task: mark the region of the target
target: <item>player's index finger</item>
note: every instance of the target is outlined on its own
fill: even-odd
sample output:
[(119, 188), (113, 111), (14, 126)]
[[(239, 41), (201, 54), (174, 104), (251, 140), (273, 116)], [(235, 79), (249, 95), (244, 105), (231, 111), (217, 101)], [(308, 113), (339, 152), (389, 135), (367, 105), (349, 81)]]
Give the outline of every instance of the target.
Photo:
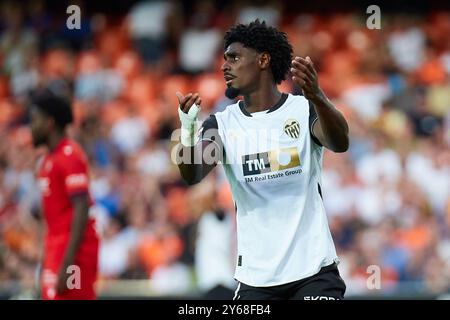
[(192, 93), (187, 94), (184, 98), (184, 99), (182, 103), (184, 105), (186, 105), (189, 100), (191, 99), (192, 95)]
[(297, 61), (293, 61), (292, 64), (293, 67), (297, 69), (300, 69), (304, 71), (308, 71), (309, 70), (306, 65), (307, 64), (303, 64)]
[(177, 99), (178, 97), (179, 104), (182, 104), (182, 102), (184, 98), (183, 94), (181, 92), (177, 91), (176, 93)]
[(305, 60), (307, 68), (314, 74), (315, 74), (315, 70), (314, 65), (310, 57), (308, 55)]
[(302, 75), (301, 77), (303, 78), (303, 74), (309, 81), (313, 81), (314, 77), (314, 75), (307, 67), (296, 62), (296, 64), (293, 64), (293, 68), (291, 68), (291, 73), (294, 74), (298, 75)]
[(197, 92), (196, 94), (191, 94), (191, 95), (185, 102), (185, 104), (188, 109), (193, 105), (196, 100), (198, 96)]
[(299, 66), (303, 66), (308, 69), (312, 72), (313, 72), (312, 61), (311, 63), (307, 60), (301, 57), (298, 57), (298, 60), (296, 57), (295, 61)]

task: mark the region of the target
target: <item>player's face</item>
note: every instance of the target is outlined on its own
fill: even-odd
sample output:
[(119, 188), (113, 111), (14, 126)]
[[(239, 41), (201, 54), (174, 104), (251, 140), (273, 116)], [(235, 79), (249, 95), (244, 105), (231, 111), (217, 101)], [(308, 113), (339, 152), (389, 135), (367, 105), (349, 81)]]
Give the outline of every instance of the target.
[(31, 132), (33, 144), (35, 147), (46, 144), (48, 140), (49, 126), (49, 119), (46, 115), (39, 111), (34, 108), (31, 112)]
[(249, 93), (256, 89), (259, 81), (260, 71), (258, 64), (259, 55), (255, 50), (245, 47), (240, 43), (236, 42), (229, 45), (224, 52), (224, 62), (221, 69), (223, 72), (227, 87), (232, 87), (238, 89), (243, 94)]

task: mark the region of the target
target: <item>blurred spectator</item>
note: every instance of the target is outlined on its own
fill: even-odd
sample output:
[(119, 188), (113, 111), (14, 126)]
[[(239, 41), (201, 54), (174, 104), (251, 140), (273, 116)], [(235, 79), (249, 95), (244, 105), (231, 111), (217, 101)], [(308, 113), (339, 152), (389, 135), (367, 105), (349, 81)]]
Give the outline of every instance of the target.
[(215, 12), (214, 3), (206, 0), (197, 1), (195, 10), (190, 20), (189, 27), (181, 34), (179, 53), (179, 63), (182, 70), (189, 73), (194, 74), (201, 72), (210, 71), (213, 67), (222, 36), (218, 28), (217, 28), (212, 24)]
[(130, 155), (135, 152), (144, 145), (149, 133), (149, 129), (147, 124), (143, 118), (136, 114), (133, 108), (128, 108), (128, 115), (115, 123), (111, 129), (111, 136), (112, 140), (121, 152), (127, 155)]
[(93, 99), (95, 98), (101, 102), (105, 102), (117, 98), (123, 87), (123, 80), (118, 70), (102, 68), (99, 61), (100, 57), (94, 52), (87, 52), (81, 55), (79, 70), (78, 74), (75, 80), (75, 97), (80, 100)]
[(6, 28), (3, 31), (0, 37), (0, 51), (3, 57), (2, 70), (8, 74), (16, 74), (24, 70), (27, 62), (29, 59), (37, 49), (36, 47), (38, 39), (37, 40), (34, 30), (24, 27), (24, 15), (23, 10), (20, 6), (16, 5), (11, 1), (1, 3), (1, 16)]
[(104, 277), (117, 277), (127, 269), (128, 257), (128, 253), (130, 249), (130, 245), (123, 237), (121, 231), (124, 225), (123, 218), (124, 217), (118, 216), (110, 219), (106, 229), (103, 234), (99, 255), (99, 272)]
[(281, 11), (279, 2), (268, 0), (259, 0), (257, 1), (253, 1), (243, 2), (242, 6), (239, 11), (237, 19), (237, 22), (245, 24), (249, 23), (257, 19), (264, 20), (269, 25), (277, 27), (280, 20)]
[(417, 22), (412, 18), (405, 15), (399, 15), (394, 23), (394, 30), (388, 37), (388, 46), (392, 57), (398, 67), (405, 71), (410, 72), (415, 70), (423, 63), (425, 56), (425, 36), (423, 30), (419, 28), (421, 27), (416, 25)]
[(166, 49), (167, 44), (166, 44), (168, 33), (168, 20), (169, 14), (175, 9), (171, 1), (150, 0), (135, 4), (130, 11), (128, 15), (129, 23), (129, 29), (130, 35), (134, 43), (134, 46), (141, 56), (145, 63), (150, 64), (158, 62), (162, 57)]
[(214, 184), (214, 180), (210, 179), (209, 181), (195, 187), (190, 190), (190, 200), (191, 212), (198, 217), (197, 232), (195, 243), (195, 269), (197, 281), (197, 285), (204, 298), (209, 299), (232, 299), (234, 291), (236, 288), (236, 283), (233, 279), (235, 257), (232, 248), (235, 242), (234, 223), (230, 213), (225, 211), (217, 204), (219, 203)]

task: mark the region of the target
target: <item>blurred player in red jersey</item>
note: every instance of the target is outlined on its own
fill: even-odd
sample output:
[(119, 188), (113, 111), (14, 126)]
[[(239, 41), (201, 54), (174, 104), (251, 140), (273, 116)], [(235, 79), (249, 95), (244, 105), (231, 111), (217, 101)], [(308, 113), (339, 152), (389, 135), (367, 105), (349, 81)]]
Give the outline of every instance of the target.
[(88, 215), (93, 202), (89, 193), (88, 162), (85, 154), (80, 146), (66, 136), (65, 131), (67, 125), (72, 122), (73, 118), (71, 107), (69, 102), (60, 97), (45, 93), (36, 98), (31, 107), (31, 130), (34, 147), (45, 145), (49, 151), (40, 161), (38, 168), (38, 180), (42, 195), (42, 206), (47, 228), (45, 237), (43, 271), (41, 278), (41, 291), (43, 299), (96, 299), (94, 285), (97, 274), (99, 240), (94, 227), (95, 220)]

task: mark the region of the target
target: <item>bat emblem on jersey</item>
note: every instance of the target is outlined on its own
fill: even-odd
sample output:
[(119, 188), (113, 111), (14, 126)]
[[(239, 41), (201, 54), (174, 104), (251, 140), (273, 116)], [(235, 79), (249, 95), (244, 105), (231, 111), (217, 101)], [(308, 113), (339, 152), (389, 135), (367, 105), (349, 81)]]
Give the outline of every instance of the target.
[(284, 127), (284, 132), (290, 137), (294, 139), (298, 139), (300, 135), (300, 126), (298, 121), (294, 119), (289, 119), (285, 122)]

